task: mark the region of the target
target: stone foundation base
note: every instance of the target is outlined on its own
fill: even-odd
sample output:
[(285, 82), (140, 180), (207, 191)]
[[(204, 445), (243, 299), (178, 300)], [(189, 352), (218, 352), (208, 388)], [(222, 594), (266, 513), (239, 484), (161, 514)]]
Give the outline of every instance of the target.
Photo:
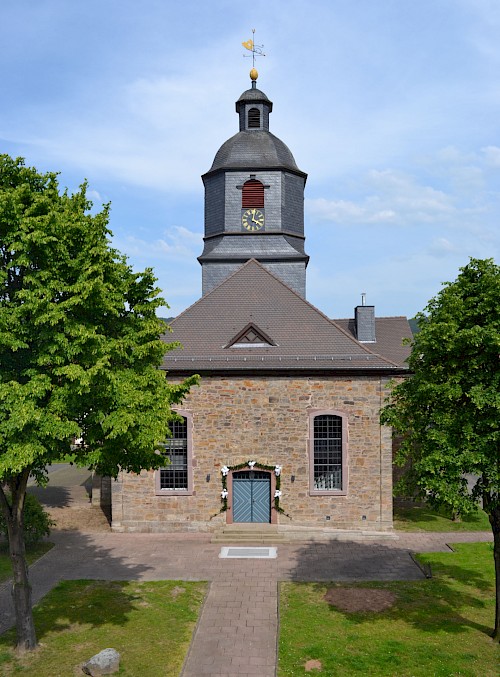
[(370, 539), (375, 540), (381, 538), (397, 539), (398, 535), (394, 531), (391, 524), (377, 524), (375, 529), (358, 528), (332, 528), (312, 526), (296, 525), (238, 524), (227, 525), (206, 523), (201, 524), (181, 522), (149, 522), (127, 521), (120, 523), (113, 523), (112, 531), (118, 533), (147, 533), (208, 534), (213, 535), (222, 533), (227, 534), (244, 530), (257, 532), (272, 528), (276, 534), (288, 541), (343, 540), (365, 540)]

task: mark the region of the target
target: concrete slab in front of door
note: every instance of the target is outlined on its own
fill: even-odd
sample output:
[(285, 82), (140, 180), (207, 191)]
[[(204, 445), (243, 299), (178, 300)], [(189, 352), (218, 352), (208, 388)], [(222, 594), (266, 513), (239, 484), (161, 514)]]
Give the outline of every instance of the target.
[(273, 559), (277, 557), (277, 547), (238, 547), (230, 546), (228, 547), (222, 547), (218, 558), (246, 558), (269, 559)]

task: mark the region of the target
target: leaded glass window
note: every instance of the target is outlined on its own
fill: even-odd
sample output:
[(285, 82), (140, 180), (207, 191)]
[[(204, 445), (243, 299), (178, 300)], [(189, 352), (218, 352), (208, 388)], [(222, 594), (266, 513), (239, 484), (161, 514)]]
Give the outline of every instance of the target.
[(314, 475), (313, 486), (314, 490), (323, 491), (342, 490), (342, 434), (343, 422), (341, 417), (336, 415), (318, 415), (314, 419), (313, 460), (313, 471)]
[(170, 425), (172, 436), (164, 446), (164, 454), (170, 460), (170, 464), (164, 468), (160, 468), (160, 490), (188, 490), (188, 451), (187, 422), (185, 418), (180, 421), (175, 421)]

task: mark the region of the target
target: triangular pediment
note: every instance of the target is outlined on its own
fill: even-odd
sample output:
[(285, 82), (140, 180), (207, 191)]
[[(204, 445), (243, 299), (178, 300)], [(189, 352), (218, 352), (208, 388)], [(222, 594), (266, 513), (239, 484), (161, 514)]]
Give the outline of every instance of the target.
[(249, 323), (235, 336), (229, 341), (225, 348), (259, 347), (271, 347), (277, 345), (269, 336), (256, 325), (253, 323)]

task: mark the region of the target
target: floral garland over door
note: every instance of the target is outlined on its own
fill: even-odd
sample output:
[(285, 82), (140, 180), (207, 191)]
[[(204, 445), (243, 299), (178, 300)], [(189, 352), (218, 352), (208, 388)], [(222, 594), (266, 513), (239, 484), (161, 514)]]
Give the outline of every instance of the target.
[(272, 507), (279, 513), (291, 519), (290, 515), (288, 515), (280, 505), (280, 500), (282, 493), (280, 488), (281, 484), (281, 477), (282, 467), (279, 465), (270, 465), (262, 464), (256, 461), (251, 460), (243, 463), (232, 466), (225, 465), (221, 468), (222, 482), (221, 500), (222, 504), (221, 509), (213, 517), (228, 510), (228, 500), (227, 477), (230, 472), (242, 470), (246, 468), (263, 470), (275, 473), (276, 480), (276, 488), (274, 494), (273, 503)]

